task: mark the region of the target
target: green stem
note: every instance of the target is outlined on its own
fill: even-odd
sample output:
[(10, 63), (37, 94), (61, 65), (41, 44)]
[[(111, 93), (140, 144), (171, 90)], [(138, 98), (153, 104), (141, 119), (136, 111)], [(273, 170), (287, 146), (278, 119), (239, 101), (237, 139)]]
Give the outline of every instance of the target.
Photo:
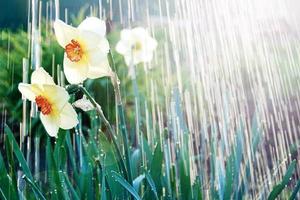
[(79, 85), (71, 85), (67, 87), (72, 91), (76, 91), (76, 89), (78, 89), (84, 93), (84, 94), (92, 104), (96, 110), (97, 113), (100, 119), (102, 119), (103, 123), (104, 123), (108, 130), (108, 133), (110, 137), (111, 138), (116, 151), (117, 156), (120, 162), (119, 166), (120, 168), (123, 172), (126, 179), (128, 179), (128, 175), (122, 155), (118, 145), (115, 137), (114, 132), (110, 124), (103, 113), (101, 106), (100, 106), (90, 94), (83, 86)]
[[(114, 88), (118, 112), (118, 117), (120, 121), (120, 126), (123, 139), (124, 147), (125, 154), (127, 167), (128, 175), (128, 182), (132, 185), (133, 183), (132, 178), (131, 161), (130, 157), (129, 148), (126, 125), (124, 111), (120, 90), (119, 86), (120, 82), (118, 78), (116, 73), (112, 73), (111, 76), (111, 81)], [(116, 69), (112, 53), (109, 51), (108, 55), (109, 61), (111, 68), (115, 71)]]

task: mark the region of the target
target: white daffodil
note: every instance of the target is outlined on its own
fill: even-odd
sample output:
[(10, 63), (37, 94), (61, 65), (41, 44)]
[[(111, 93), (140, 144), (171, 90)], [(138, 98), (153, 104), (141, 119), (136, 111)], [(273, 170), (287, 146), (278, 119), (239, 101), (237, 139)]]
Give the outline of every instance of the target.
[(88, 17), (76, 28), (68, 25), (60, 20), (56, 20), (54, 23), (54, 28), (56, 37), (59, 44), (65, 49), (64, 62), (64, 72), (69, 83), (76, 84), (83, 82), (87, 78), (93, 79), (98, 78), (105, 76), (110, 76), (111, 70), (108, 63), (107, 54), (109, 51), (109, 43), (105, 37), (106, 31), (106, 27), (105, 22), (95, 17)]
[(23, 97), (33, 102), (35, 102), (40, 111), (40, 117), (41, 121), (45, 128), (48, 134), (52, 137), (57, 137), (57, 135), (59, 128), (66, 129), (70, 129), (74, 127), (78, 124), (77, 114), (74, 109), (68, 101), (69, 99), (69, 95), (65, 89), (55, 84), (51, 76), (42, 68), (39, 68), (33, 72), (31, 78), (31, 84), (20, 83), (18, 87), (19, 91), (22, 93)]
[(121, 31), (121, 38), (119, 42), (117, 43), (116, 47), (116, 51), (124, 56), (126, 64), (129, 66), (132, 64), (135, 65), (142, 62), (148, 62), (152, 60), (153, 56), (153, 52), (156, 48), (157, 47), (157, 43), (155, 39), (150, 36), (148, 32), (144, 28), (140, 27), (136, 27), (138, 28), (130, 29), (125, 29)]

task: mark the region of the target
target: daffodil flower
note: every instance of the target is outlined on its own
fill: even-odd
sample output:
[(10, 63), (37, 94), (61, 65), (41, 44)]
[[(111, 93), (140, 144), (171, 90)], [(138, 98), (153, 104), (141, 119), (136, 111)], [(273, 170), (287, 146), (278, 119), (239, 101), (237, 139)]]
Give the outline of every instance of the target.
[(82, 82), (88, 78), (92, 79), (99, 78), (105, 76), (110, 76), (111, 72), (108, 61), (107, 56), (108, 51), (109, 53), (109, 43), (105, 37), (106, 31), (106, 27), (105, 22), (95, 17), (88, 17), (76, 28), (69, 25), (60, 20), (56, 20), (54, 23), (54, 29), (57, 40), (60, 45), (65, 49), (64, 60), (64, 72), (69, 83), (73, 84), (77, 84)]
[(157, 43), (155, 39), (150, 36), (148, 32), (144, 28), (140, 27), (136, 27), (138, 28), (130, 29), (125, 29), (121, 31), (121, 38), (119, 42), (117, 43), (116, 47), (116, 51), (124, 56), (126, 64), (129, 66), (133, 64), (134, 65), (135, 65), (142, 62), (148, 62), (152, 60), (153, 56), (153, 52), (156, 48), (157, 47)]
[(57, 135), (59, 128), (66, 129), (70, 129), (76, 126), (78, 123), (77, 115), (74, 109), (68, 101), (69, 99), (69, 95), (65, 89), (59, 86), (55, 85), (52, 77), (42, 68), (39, 68), (33, 72), (31, 78), (31, 84), (20, 83), (18, 87), (19, 91), (22, 93), (23, 97), (35, 103), (40, 111), (40, 117), (41, 121), (45, 128), (48, 134), (52, 137), (57, 137)]

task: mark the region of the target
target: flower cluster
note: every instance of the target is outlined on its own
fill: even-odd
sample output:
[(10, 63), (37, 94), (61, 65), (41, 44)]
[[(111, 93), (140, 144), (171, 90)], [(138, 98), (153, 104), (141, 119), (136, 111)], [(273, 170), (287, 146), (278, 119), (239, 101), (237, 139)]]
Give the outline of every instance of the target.
[[(94, 17), (88, 17), (76, 28), (69, 25), (60, 20), (54, 21), (54, 29), (57, 40), (59, 44), (64, 50), (64, 56), (63, 65), (64, 73), (68, 82), (72, 84), (81, 84), (87, 79), (94, 79), (112, 75), (112, 71), (109, 65), (107, 55), (110, 49), (108, 40), (106, 38), (106, 25), (104, 21)], [(40, 112), (40, 119), (48, 134), (53, 137), (57, 137), (59, 128), (66, 129), (74, 128), (78, 123), (77, 114), (72, 106), (69, 102), (69, 95), (65, 88), (59, 86), (54, 83), (53, 79), (44, 69), (40, 67), (33, 72), (31, 78), (31, 84), (20, 83), (18, 88), (25, 98), (35, 103)], [(123, 55), (128, 66), (137, 64), (141, 62), (150, 62), (153, 56), (153, 52), (157, 46), (157, 42), (152, 38), (144, 28), (139, 27), (131, 30), (125, 29), (121, 31), (121, 38), (116, 47), (117, 52)]]

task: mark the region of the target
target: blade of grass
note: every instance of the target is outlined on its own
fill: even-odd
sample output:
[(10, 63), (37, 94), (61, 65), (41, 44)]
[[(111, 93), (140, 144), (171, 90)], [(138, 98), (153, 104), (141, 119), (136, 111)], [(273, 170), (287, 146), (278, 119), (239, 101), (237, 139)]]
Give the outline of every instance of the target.
[(113, 171), (112, 170), (112, 175), (114, 179), (115, 177), (115, 180), (125, 188), (136, 200), (141, 200), (141, 199), (138, 194), (136, 190), (121, 176), (117, 173)]
[(65, 173), (60, 173), (63, 174), (65, 182), (66, 182), (67, 187), (68, 187), (70, 192), (71, 192), (72, 195), (74, 200), (80, 200), (80, 199), (76, 191), (71, 183), (69, 179)]
[(65, 148), (63, 144), (65, 143), (66, 137), (66, 132), (60, 130), (58, 134), (58, 138), (57, 138), (53, 153), (54, 153), (54, 158), (58, 169), (62, 169), (64, 165), (66, 162), (66, 155)]
[(202, 196), (201, 185), (200, 177), (198, 176), (195, 181), (192, 187), (193, 191), (193, 194), (192, 199), (198, 200), (202, 200)]
[(8, 165), (8, 175), (10, 180), (9, 180), (11, 184), (10, 183), (9, 197), (12, 197), (12, 191), (17, 191), (17, 179), (15, 167), (16, 166), (15, 163), (13, 153), (12, 144), (11, 146), (8, 140), (5, 141), (6, 157), (9, 164)]
[(41, 199), (46, 200), (46, 199), (40, 190), (36, 185), (37, 184), (35, 184), (25, 175), (21, 178), (24, 178), (27, 183), (29, 183), (29, 184), (36, 194), (38, 194), (38, 196), (39, 198), (37, 199)]
[(18, 145), (14, 137), (12, 132), (8, 126), (6, 124), (5, 126), (5, 131), (8, 137), (9, 142), (10, 142), (13, 147), (14, 152), (17, 158), (20, 163), (22, 169), (26, 176), (31, 180), (33, 180), (33, 177), (25, 159), (22, 153), (18, 147)]
[[(36, 185), (35, 184), (33, 180), (33, 177), (25, 159), (14, 137), (12, 132), (9, 127), (5, 124), (4, 129), (4, 130), (7, 135), (8, 140), (9, 142), (12, 146), (13, 151), (23, 171), (27, 178), (28, 177), (30, 181), (31, 179), (32, 184)], [(39, 193), (38, 195), (35, 191), (34, 193), (37, 199), (39, 197)]]
[(290, 179), (293, 174), (295, 169), (296, 169), (296, 164), (297, 164), (296, 160), (293, 160), (291, 164), (289, 166), (286, 172), (286, 174), (285, 174), (281, 183), (283, 185), (287, 185), (289, 183)]
[(291, 164), (289, 166), (280, 184), (274, 186), (272, 191), (271, 192), (268, 197), (268, 200), (275, 200), (285, 188), (287, 184), (288, 184), (293, 173), (296, 167), (296, 160), (293, 160)]
[(60, 179), (58, 172), (57, 166), (53, 157), (52, 144), (51, 146), (50, 138), (48, 135), (47, 137), (46, 152), (47, 168), (50, 185), (52, 187), (52, 191), (56, 199), (68, 199), (68, 193), (67, 195), (63, 189), (62, 191), (63, 186), (62, 185), (64, 184), (63, 180)]
[(233, 188), (235, 173), (235, 164), (234, 166), (235, 161), (234, 152), (232, 152), (226, 163), (226, 180), (225, 184), (224, 199), (231, 199), (232, 191), (233, 193)]
[[(72, 147), (71, 141), (70, 134), (67, 134), (66, 137), (66, 141), (65, 141), (67, 146), (68, 156), (69, 154), (68, 158), (70, 159), (72, 169), (72, 173), (74, 174), (73, 178), (74, 176), (75, 182), (79, 183), (79, 178), (76, 162), (75, 160), (76, 156), (75, 158), (75, 153)], [(80, 193), (79, 196), (81, 196)]]
[(132, 173), (133, 177), (137, 177), (139, 173), (142, 170), (140, 170), (142, 166), (141, 160), (142, 162), (141, 154), (141, 150), (138, 148), (136, 149), (132, 152), (131, 159)]
[(289, 200), (293, 200), (296, 199), (298, 191), (299, 191), (300, 187), (300, 179), (297, 183), (297, 184), (293, 191), (291, 196), (290, 196)]
[(6, 196), (10, 199), (16, 199), (18, 198), (17, 193), (14, 187), (12, 187), (12, 184), (11, 179), (8, 174), (6, 168), (4, 164), (4, 161), (1, 152), (0, 153), (0, 182), (1, 196), (2, 194), (3, 198), (7, 198), (4, 196)]
[(140, 186), (145, 177), (145, 175), (143, 174), (141, 175), (140, 175), (133, 180), (133, 186), (136, 191), (139, 191)]
[(118, 110), (119, 117), (120, 123), (120, 127), (123, 138), (124, 148), (126, 160), (127, 170), (128, 176), (128, 180), (131, 185), (132, 185), (132, 175), (131, 164), (131, 160), (130, 156), (128, 140), (127, 133), (126, 124), (125, 122), (124, 109), (122, 104), (117, 106)]
[[(109, 187), (109, 190), (107, 198), (110, 197), (109, 199), (128, 199), (129, 195), (128, 193), (124, 194), (125, 192), (124, 188), (118, 184), (115, 184), (115, 181), (110, 174), (111, 171), (115, 171), (119, 172), (120, 169), (119, 169), (115, 154), (115, 152), (110, 142), (109, 142), (104, 134), (100, 134), (99, 137), (99, 143), (98, 147), (100, 150), (100, 154), (96, 157), (99, 157), (96, 159), (102, 160), (102, 158), (103, 158), (103, 162), (102, 166), (105, 166), (106, 177), (107, 181), (106, 186), (107, 190)], [(104, 159), (101, 155), (105, 155)]]
[(180, 180), (180, 184), (181, 196), (182, 194), (184, 198), (185, 197), (191, 198), (191, 191), (192, 191), (190, 178), (190, 174), (189, 159), (186, 158), (189, 158), (189, 148), (188, 146), (189, 142), (188, 140), (189, 136), (186, 132), (183, 136), (184, 141), (183, 142), (183, 147), (179, 149), (179, 150), (178, 154), (180, 155), (179, 158), (179, 165), (180, 175), (179, 173)]
[(156, 187), (158, 195), (160, 196), (162, 191), (161, 182), (162, 172), (163, 154), (162, 150), (161, 149), (161, 145), (159, 144), (158, 143), (154, 151), (153, 158), (151, 163), (150, 174), (157, 188)]
[(150, 186), (151, 190), (154, 194), (156, 199), (158, 200), (159, 199), (158, 196), (156, 188), (154, 181), (148, 172), (145, 173), (146, 179), (147, 181)]
[(0, 195), (1, 199), (6, 200), (7, 200), (7, 199), (4, 194), (1, 188), (0, 189), (0, 193), (1, 197)]
[(106, 194), (106, 182), (105, 178), (106, 176), (104, 168), (102, 168), (102, 179), (101, 194), (101, 200), (106, 200), (107, 199)]

